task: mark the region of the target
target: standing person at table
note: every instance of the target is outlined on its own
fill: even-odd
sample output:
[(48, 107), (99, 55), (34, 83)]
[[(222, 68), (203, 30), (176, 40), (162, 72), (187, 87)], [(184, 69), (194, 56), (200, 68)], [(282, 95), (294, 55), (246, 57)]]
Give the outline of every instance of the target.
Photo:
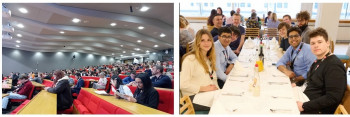
[(222, 88), (227, 78), (227, 76), (231, 71), (234, 66), (235, 60), (236, 62), (237, 57), (233, 52), (229, 46), (230, 42), (231, 44), (232, 32), (229, 27), (223, 27), (219, 29), (219, 41), (217, 41), (214, 43), (215, 47), (216, 61), (216, 72), (218, 77), (217, 81), (220, 88)]
[(10, 93), (9, 94), (8, 96), (2, 98), (2, 108), (3, 112), (4, 112), (8, 104), (10, 98), (11, 99), (26, 99), (29, 95), (33, 87), (32, 83), (28, 79), (28, 75), (22, 74), (18, 79), (20, 84), (19, 85), (17, 89)]
[(77, 79), (77, 84), (73, 87), (71, 92), (74, 93), (80, 94), (79, 93), (82, 87), (84, 87), (84, 79), (82, 78), (80, 73), (76, 73), (75, 76)]
[(306, 11), (299, 11), (301, 12), (297, 13), (296, 17), (298, 25), (297, 26), (301, 29), (302, 33), (301, 35), (302, 37), (302, 42), (309, 44), (310, 44), (309, 33), (312, 30), (310, 29), (312, 28), (308, 27), (308, 23), (310, 19), (310, 14)]
[(268, 20), (267, 28), (277, 28), (280, 22), (279, 20), (278, 22), (277, 15), (276, 13), (272, 13), (271, 17), (272, 18)]
[(297, 27), (293, 27), (288, 30), (287, 34), (289, 38), (288, 37), (290, 46), (291, 45), (286, 51), (280, 60), (278, 61), (276, 66), (277, 66), (279, 70), (289, 77), (294, 84), (294, 82), (298, 85), (296, 86), (301, 86), (304, 82), (307, 77), (307, 73), (310, 67), (316, 58), (316, 56), (311, 53), (310, 45), (305, 43), (301, 42), (301, 30)]
[(135, 102), (152, 108), (157, 109), (159, 102), (159, 95), (157, 91), (153, 88), (151, 79), (150, 78), (147, 74), (143, 73), (141, 73), (136, 76), (135, 81), (137, 85), (137, 88), (134, 93), (133, 97), (128, 95), (124, 95), (128, 101), (133, 102)]
[(285, 51), (286, 51), (290, 45), (289, 42), (287, 34), (288, 29), (290, 29), (290, 25), (288, 23), (284, 22), (283, 22), (279, 24), (278, 27), (279, 34), (280, 38), (280, 48), (284, 49), (282, 50)]
[(195, 40), (192, 51), (184, 55), (180, 75), (180, 89), (184, 96), (185, 95), (192, 96), (200, 92), (204, 92), (217, 90), (219, 88), (217, 83), (216, 70), (215, 63), (216, 65), (215, 56), (215, 51), (213, 39), (211, 35), (208, 30), (202, 29), (198, 31), (196, 35)]
[(223, 15), (222, 16), (222, 21), (223, 21), (222, 25), (224, 26), (226, 23), (226, 19), (225, 15), (224, 15), (221, 7), (218, 7), (217, 10), (217, 14)]
[(170, 88), (171, 90), (172, 86), (172, 85), (170, 77), (166, 76), (168, 75), (163, 75), (163, 66), (153, 66), (152, 69), (152, 73), (153, 77), (151, 79), (152, 83), (154, 87), (166, 88)]
[(303, 102), (297, 102), (298, 107), (302, 114), (333, 114), (340, 103), (343, 97), (347, 86), (346, 71), (343, 64), (335, 55), (331, 53), (330, 48), (330, 40), (328, 39), (328, 35), (326, 31), (322, 28), (318, 28), (311, 31), (309, 36), (310, 40), (311, 50), (312, 52), (317, 58), (310, 68), (310, 70), (308, 73), (307, 86), (304, 92), (310, 100), (310, 101), (302, 103)]
[(222, 19), (222, 15), (220, 14), (216, 14), (213, 19), (214, 27), (211, 31), (211, 34), (214, 38), (217, 34), (218, 36), (218, 29), (222, 27), (222, 21), (223, 23)]
[(102, 72), (99, 74), (99, 78), (100, 78), (98, 82), (99, 83), (94, 83), (93, 86), (94, 89), (105, 89), (107, 82), (107, 78), (105, 78), (105, 74), (106, 73)]
[[(239, 34), (236, 39), (232, 41), (229, 45), (232, 50), (236, 55), (240, 55), (239, 54), (243, 46), (245, 37), (245, 28), (239, 25), (241, 21), (240, 20), (241, 15), (237, 14), (234, 14), (233, 18), (233, 26), (234, 26), (238, 27), (240, 32), (240, 36)], [(232, 25), (225, 25), (228, 27), (232, 26)]]
[(70, 108), (73, 102), (73, 100), (71, 90), (69, 84), (68, 77), (64, 77), (64, 73), (62, 71), (58, 70), (57, 69), (54, 73), (54, 83), (53, 81), (54, 86), (52, 88), (50, 87), (45, 87), (45, 90), (51, 93), (57, 94), (57, 109), (58, 111), (62, 111)]

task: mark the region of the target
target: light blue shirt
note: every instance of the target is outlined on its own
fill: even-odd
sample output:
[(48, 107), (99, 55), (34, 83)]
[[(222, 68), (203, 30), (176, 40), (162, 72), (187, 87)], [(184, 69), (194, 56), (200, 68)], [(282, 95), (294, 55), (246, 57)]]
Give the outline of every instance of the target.
[[(226, 77), (227, 75), (225, 73), (227, 64), (231, 64), (236, 62), (235, 61), (237, 60), (237, 57), (235, 53), (233, 53), (233, 52), (229, 46), (228, 45), (225, 49), (222, 45), (219, 40), (214, 43), (216, 56), (216, 72), (218, 79), (220, 79), (225, 82), (226, 81)], [(225, 56), (226, 55), (228, 56)]]
[[(304, 43), (302, 48), (298, 55), (297, 54), (297, 50), (299, 50), (300, 47), (302, 42), (298, 45), (297, 49), (294, 49), (292, 46), (289, 46), (285, 53), (282, 57), (277, 63), (277, 67), (281, 65), (286, 66), (287, 62), (293, 62), (291, 61), (295, 58), (296, 54), (297, 56), (294, 62), (294, 68), (293, 72), (297, 75), (295, 76), (303, 76), (305, 80), (307, 77), (307, 72), (309, 71), (310, 67), (316, 59), (316, 57), (311, 51), (310, 46), (311, 45)], [(294, 51), (292, 56), (292, 51)]]

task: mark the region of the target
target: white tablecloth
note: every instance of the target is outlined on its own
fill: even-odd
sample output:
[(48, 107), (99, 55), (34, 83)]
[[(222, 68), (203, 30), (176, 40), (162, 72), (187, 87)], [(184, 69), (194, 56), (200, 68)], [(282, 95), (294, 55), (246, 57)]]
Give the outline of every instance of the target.
[(297, 100), (294, 95), (294, 91), (291, 86), (289, 78), (279, 71), (272, 63), (276, 63), (282, 55), (277, 49), (269, 50), (264, 51), (265, 58), (264, 71), (259, 72), (260, 80), (260, 97), (253, 96), (253, 92), (249, 90), (249, 84), (251, 83), (254, 76), (254, 67), (256, 59), (256, 50), (253, 48), (243, 48), (238, 60), (228, 77), (223, 88), (218, 95), (214, 97), (214, 101), (209, 114), (298, 114), (300, 113), (297, 106), (296, 101)]

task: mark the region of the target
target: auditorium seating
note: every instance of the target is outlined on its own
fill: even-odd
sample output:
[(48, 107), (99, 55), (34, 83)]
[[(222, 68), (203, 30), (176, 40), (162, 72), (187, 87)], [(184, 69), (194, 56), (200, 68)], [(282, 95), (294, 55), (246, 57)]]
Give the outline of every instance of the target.
[(73, 113), (86, 114), (131, 114), (131, 113), (110, 103), (90, 93), (83, 89), (82, 89), (79, 94), (78, 98), (73, 101)]
[(44, 79), (42, 83), (44, 85), (47, 87), (52, 87), (53, 83), (53, 81), (47, 80)]
[[(174, 92), (169, 90), (160, 89), (156, 88), (157, 92), (158, 90), (159, 98), (159, 103), (157, 109), (162, 111), (165, 112), (172, 114), (174, 113)], [(137, 87), (133, 86), (128, 86), (132, 92), (133, 93), (134, 93)]]
[(34, 85), (33, 85), (28, 97), (25, 99), (10, 99), (10, 102), (23, 102), (27, 100), (31, 100), (35, 87)]
[(21, 104), (19, 105), (21, 106), (19, 106), (14, 110), (9, 114), (18, 114), (16, 113), (20, 110), (26, 105), (30, 102), (30, 100), (26, 100)]
[(129, 76), (127, 75), (119, 75), (119, 78), (123, 79)]

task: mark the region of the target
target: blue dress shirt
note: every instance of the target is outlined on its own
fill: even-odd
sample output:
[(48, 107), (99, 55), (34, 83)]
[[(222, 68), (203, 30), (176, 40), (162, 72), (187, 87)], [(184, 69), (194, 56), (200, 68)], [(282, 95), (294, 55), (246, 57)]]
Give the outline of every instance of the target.
[(226, 81), (226, 77), (227, 75), (225, 73), (227, 64), (230, 64), (235, 63), (235, 62), (237, 59), (236, 53), (235, 55), (229, 46), (228, 46), (225, 48), (224, 48), (219, 40), (214, 43), (216, 56), (216, 72), (218, 79), (219, 79), (225, 82)]

